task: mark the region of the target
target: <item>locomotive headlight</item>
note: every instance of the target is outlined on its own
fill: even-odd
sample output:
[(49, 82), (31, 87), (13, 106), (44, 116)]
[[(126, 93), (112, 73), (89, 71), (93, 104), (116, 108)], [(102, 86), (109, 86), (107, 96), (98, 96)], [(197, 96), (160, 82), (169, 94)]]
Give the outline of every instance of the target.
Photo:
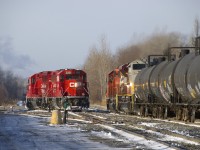
[(81, 82), (76, 82), (75, 84), (74, 82), (74, 87), (80, 87), (81, 86)]

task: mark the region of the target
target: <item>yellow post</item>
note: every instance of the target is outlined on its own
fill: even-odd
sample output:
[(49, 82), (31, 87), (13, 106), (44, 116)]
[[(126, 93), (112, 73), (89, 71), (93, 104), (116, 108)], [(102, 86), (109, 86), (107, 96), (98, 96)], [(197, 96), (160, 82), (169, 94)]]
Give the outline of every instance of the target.
[(118, 94), (116, 94), (116, 109), (118, 112)]
[(62, 124), (61, 114), (60, 110), (54, 110), (52, 111), (51, 124)]

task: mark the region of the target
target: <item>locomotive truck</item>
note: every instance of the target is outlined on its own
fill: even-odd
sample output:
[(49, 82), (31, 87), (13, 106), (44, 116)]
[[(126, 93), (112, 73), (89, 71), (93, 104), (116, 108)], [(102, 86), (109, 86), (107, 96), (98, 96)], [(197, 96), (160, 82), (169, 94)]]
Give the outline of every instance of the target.
[(63, 102), (68, 101), (73, 109), (82, 109), (83, 107), (88, 108), (89, 106), (89, 96), (87, 78), (86, 74), (84, 71), (75, 69), (60, 69), (62, 70), (50, 71), (45, 71), (37, 73), (33, 75), (28, 78), (28, 82), (26, 98), (26, 106), (30, 109), (34, 109), (38, 108), (47, 109), (47, 108), (52, 109), (59, 109), (63, 108)]

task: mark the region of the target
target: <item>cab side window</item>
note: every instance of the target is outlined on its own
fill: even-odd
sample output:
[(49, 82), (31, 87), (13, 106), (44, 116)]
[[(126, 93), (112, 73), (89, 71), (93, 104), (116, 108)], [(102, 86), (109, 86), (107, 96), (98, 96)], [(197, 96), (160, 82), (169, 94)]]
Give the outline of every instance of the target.
[(60, 82), (63, 82), (64, 80), (64, 75), (60, 75)]

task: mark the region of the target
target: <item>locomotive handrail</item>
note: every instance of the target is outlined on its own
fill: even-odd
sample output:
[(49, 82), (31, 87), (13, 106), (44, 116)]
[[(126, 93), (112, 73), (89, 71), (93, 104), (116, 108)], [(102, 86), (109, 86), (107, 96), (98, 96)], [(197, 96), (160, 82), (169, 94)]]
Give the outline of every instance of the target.
[[(61, 92), (62, 96), (64, 96), (64, 95), (67, 91), (69, 88), (68, 86), (67, 89), (63, 92)], [(63, 89), (62, 88), (62, 90), (63, 90)]]
[(84, 89), (87, 93), (89, 96), (89, 93), (85, 88), (84, 86)]
[(54, 90), (52, 89), (48, 89), (46, 93), (46, 97), (50, 92), (50, 91)]

